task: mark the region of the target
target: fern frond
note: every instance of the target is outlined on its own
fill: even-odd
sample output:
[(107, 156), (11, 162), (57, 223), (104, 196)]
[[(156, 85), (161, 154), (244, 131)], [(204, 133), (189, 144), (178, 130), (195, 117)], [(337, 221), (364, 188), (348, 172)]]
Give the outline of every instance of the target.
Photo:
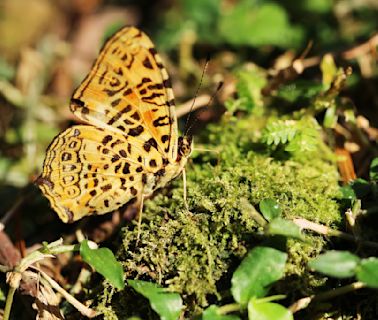
[(286, 151), (294, 153), (297, 152), (316, 151), (319, 140), (319, 126), (314, 118), (305, 118), (298, 121), (292, 120), (279, 120), (269, 123), (264, 129), (262, 133), (262, 141), (268, 145), (272, 145), (276, 147), (280, 145), (284, 146)]
[(291, 120), (278, 120), (268, 124), (263, 131), (262, 136), (262, 141), (268, 145), (273, 145), (277, 146), (280, 144), (285, 144), (293, 139), (297, 133), (298, 129), (297, 121)]

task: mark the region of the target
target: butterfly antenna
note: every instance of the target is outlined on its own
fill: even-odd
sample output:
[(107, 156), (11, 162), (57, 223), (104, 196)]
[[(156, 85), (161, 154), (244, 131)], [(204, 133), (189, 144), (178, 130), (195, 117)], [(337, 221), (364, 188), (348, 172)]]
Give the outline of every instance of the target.
[[(217, 88), (210, 98), (208, 103), (199, 111), (199, 115), (207, 109), (212, 103), (216, 96), (223, 86), (223, 81), (220, 81), (218, 84)], [(187, 136), (189, 131), (190, 131), (193, 126), (199, 119), (197, 116), (190, 126), (185, 132), (185, 136)]]
[(210, 59), (210, 54), (208, 54), (206, 58), (206, 61), (202, 72), (200, 81), (195, 93), (193, 101), (189, 111), (185, 126), (185, 136), (188, 131), (188, 127), (189, 121), (190, 120), (193, 108), (200, 89), (201, 88), (205, 72), (206, 72)]

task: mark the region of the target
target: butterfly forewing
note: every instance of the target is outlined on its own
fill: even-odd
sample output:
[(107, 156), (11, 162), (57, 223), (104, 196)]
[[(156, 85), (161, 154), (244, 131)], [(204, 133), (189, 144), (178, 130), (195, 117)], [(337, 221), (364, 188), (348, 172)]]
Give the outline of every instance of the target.
[(145, 141), (154, 138), (160, 152), (175, 161), (177, 152), (177, 126), (174, 105), (174, 99), (167, 72), (150, 39), (138, 29), (132, 27), (128, 27), (120, 30), (106, 43), (89, 74), (73, 95), (71, 109), (80, 119), (94, 125), (120, 131), (124, 134), (133, 136)]

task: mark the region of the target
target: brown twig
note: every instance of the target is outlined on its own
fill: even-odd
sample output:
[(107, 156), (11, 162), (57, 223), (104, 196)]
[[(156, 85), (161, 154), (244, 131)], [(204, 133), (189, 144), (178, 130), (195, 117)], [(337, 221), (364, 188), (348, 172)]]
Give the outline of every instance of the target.
[[(305, 54), (307, 54), (309, 46), (308, 46), (302, 55), (293, 61), (291, 65), (285, 68), (278, 70), (274, 70), (275, 74), (266, 86), (262, 91), (264, 95), (269, 95), (271, 91), (275, 90), (283, 83), (294, 80), (296, 78), (307, 68), (317, 66), (322, 60), (323, 55), (304, 58)], [(335, 57), (341, 57), (342, 59), (349, 60), (355, 59), (364, 55), (365, 55), (371, 51), (376, 53), (375, 47), (378, 46), (378, 33), (365, 42), (355, 47), (342, 52), (330, 52), (330, 54)]]
[[(351, 60), (364, 55), (372, 51), (374, 52), (377, 50), (374, 48), (378, 46), (378, 33), (373, 36), (365, 42), (357, 46), (347, 50), (340, 53), (334, 52), (329, 54), (337, 57), (338, 56), (346, 60)], [(310, 57), (306, 59), (298, 59), (294, 60), (293, 65), (296, 63), (300, 63), (303, 69), (314, 66), (320, 63), (322, 59), (322, 56), (313, 56), (315, 57)]]
[(351, 284), (345, 286), (330, 290), (320, 294), (307, 297), (300, 299), (294, 303), (289, 307), (289, 310), (293, 313), (295, 313), (303, 309), (307, 308), (310, 303), (318, 301), (323, 301), (328, 300), (347, 293), (366, 287), (367, 286), (363, 283), (358, 281)]
[[(179, 118), (190, 112), (191, 110), (194, 111), (202, 107), (204, 107), (208, 104), (210, 99), (211, 99), (210, 95), (205, 94), (196, 97), (194, 102), (194, 99), (192, 99), (186, 102), (176, 109), (176, 116)], [(193, 101), (194, 103), (194, 105), (193, 106)]]
[(342, 58), (349, 60), (354, 59), (358, 57), (366, 54), (370, 52), (372, 52), (376, 54), (376, 48), (378, 45), (378, 34), (376, 34), (373, 36), (367, 41), (355, 47), (341, 53)]
[(96, 311), (88, 307), (87, 307), (71, 295), (65, 290), (54, 280), (44, 272), (36, 267), (31, 267), (36, 270), (37, 270), (50, 285), (50, 286), (62, 295), (66, 300), (68, 302), (73, 306), (83, 315), (89, 318), (93, 318), (97, 315)]
[(334, 236), (350, 241), (357, 242), (361, 245), (362, 245), (374, 248), (378, 248), (378, 244), (377, 242), (367, 241), (361, 241), (352, 235), (341, 231), (330, 228), (330, 227), (319, 224), (302, 218), (297, 218), (299, 219), (293, 219), (293, 222), (298, 225), (301, 229), (311, 230), (319, 234), (320, 234), (328, 236)]

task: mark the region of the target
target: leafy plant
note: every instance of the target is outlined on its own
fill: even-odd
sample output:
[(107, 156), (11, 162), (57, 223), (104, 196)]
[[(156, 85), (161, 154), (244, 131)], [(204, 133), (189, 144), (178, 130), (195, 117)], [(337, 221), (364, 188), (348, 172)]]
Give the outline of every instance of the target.
[(275, 148), (282, 146), (285, 151), (293, 153), (314, 152), (317, 148), (319, 137), (319, 128), (315, 119), (310, 118), (306, 118), (301, 120), (277, 120), (270, 123), (263, 129), (261, 140), (269, 146), (273, 146)]
[(378, 288), (378, 258), (373, 257), (362, 259), (355, 255), (354, 255), (347, 251), (329, 251), (324, 254), (319, 256), (310, 262), (310, 267), (317, 271), (336, 278), (345, 278), (356, 277), (362, 284), (362, 286), (373, 288)]
[(180, 314), (183, 307), (182, 301), (180, 295), (176, 293), (167, 292), (166, 290), (153, 283), (139, 280), (127, 280), (128, 284), (135, 290), (142, 295), (148, 299), (153, 310), (157, 312), (162, 320), (173, 320), (178, 319)]
[(87, 240), (75, 245), (63, 245), (63, 240), (60, 239), (51, 243), (44, 243), (42, 247), (32, 252), (20, 261), (18, 265), (13, 268), (0, 265), (0, 272), (7, 272), (9, 288), (6, 303), (4, 314), (4, 320), (8, 320), (13, 302), (13, 297), (15, 292), (19, 287), (24, 274), (33, 270), (39, 273), (42, 278), (53, 288), (57, 291), (83, 315), (90, 318), (95, 316), (97, 312), (87, 307), (82, 304), (62, 288), (51, 278), (45, 272), (38, 268), (35, 264), (47, 258), (51, 258), (58, 254), (80, 251), (83, 259), (105, 277), (111, 284), (120, 289), (124, 288), (123, 274), (123, 270), (119, 262), (117, 262), (112, 252), (108, 248), (94, 249), (90, 249)]
[(114, 255), (111, 250), (107, 248), (91, 249), (88, 244), (88, 240), (83, 240), (80, 245), (80, 254), (84, 261), (93, 267), (97, 272), (101, 274), (113, 285), (117, 288), (121, 290), (124, 288), (123, 269), (121, 264), (115, 259)]
[[(275, 45), (281, 47), (298, 47), (302, 40), (303, 36), (303, 31), (300, 27), (294, 26), (289, 22), (289, 18), (286, 11), (279, 4), (271, 2), (261, 3), (257, 1), (243, 0), (233, 5), (229, 10), (223, 12), (219, 22), (219, 27), (220, 33), (227, 43), (234, 45), (250, 45), (256, 47), (267, 45)], [(239, 29), (239, 33), (234, 31)]]
[(283, 296), (264, 297), (269, 292), (269, 287), (281, 278), (284, 274), (285, 263), (287, 258), (287, 254), (272, 248), (258, 246), (251, 250), (233, 274), (231, 282), (231, 293), (237, 304), (226, 305), (221, 307), (211, 306), (204, 311), (202, 319), (211, 319), (228, 320), (239, 319), (238, 317), (226, 315), (223, 313), (248, 310), (248, 319), (269, 319), (275, 313), (275, 319), (293, 319), (291, 313), (281, 305), (274, 303), (268, 301), (270, 301), (282, 298)]

